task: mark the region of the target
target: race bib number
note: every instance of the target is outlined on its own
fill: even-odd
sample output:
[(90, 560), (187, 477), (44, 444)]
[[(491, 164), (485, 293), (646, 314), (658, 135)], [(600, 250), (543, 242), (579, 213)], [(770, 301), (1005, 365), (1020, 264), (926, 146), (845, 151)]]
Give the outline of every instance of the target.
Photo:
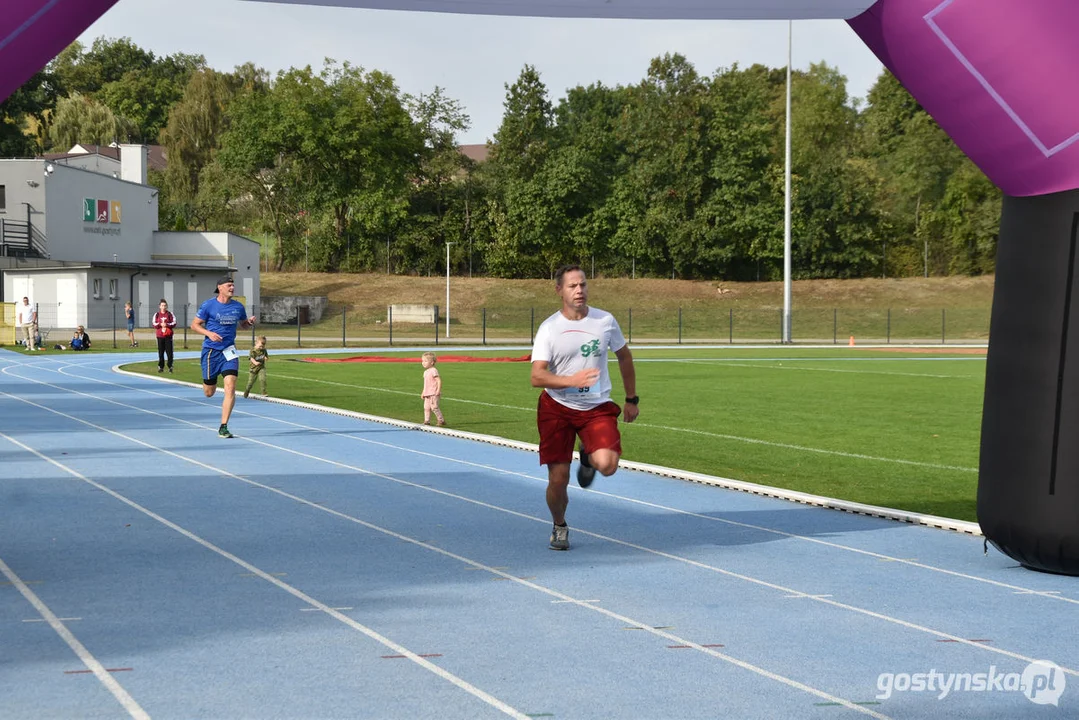
[(582, 387), (568, 390), (567, 394), (582, 400), (588, 400), (590, 401), (599, 398), (600, 394), (599, 387), (599, 382), (596, 383), (588, 387)]
[(222, 349), (222, 353), (226, 359), (230, 361), (238, 358), (239, 354), (235, 346), (236, 345), (231, 345), (223, 350)]
[(558, 391), (565, 400), (570, 401), (580, 401), (591, 402), (596, 400), (601, 397), (599, 381), (589, 387), (567, 388)]

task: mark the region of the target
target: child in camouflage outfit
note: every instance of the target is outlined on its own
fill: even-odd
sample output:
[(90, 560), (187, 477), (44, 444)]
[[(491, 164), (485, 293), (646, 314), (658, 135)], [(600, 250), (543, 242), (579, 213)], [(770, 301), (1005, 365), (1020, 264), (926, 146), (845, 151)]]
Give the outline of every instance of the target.
[(249, 354), (250, 365), (249, 366), (249, 377), (243, 397), (247, 399), (257, 377), (260, 382), (261, 392), (263, 396), (267, 396), (267, 391), (266, 364), (268, 360), (268, 353), (265, 348), (266, 342), (266, 336), (259, 336)]

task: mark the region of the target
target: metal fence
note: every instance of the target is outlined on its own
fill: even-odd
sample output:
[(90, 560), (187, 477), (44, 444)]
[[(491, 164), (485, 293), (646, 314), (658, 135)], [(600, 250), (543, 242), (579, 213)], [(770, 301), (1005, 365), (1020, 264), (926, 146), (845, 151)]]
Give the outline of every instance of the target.
[[(395, 321), (387, 306), (333, 306), (311, 323), (310, 314), (301, 306), (293, 319), (283, 323), (259, 322), (256, 327), (239, 333), (238, 340), (243, 345), (264, 334), (273, 347), (343, 347), (413, 345), (530, 345), (540, 324), (558, 306), (485, 308), (455, 312), (447, 328), (444, 316), (425, 323)], [(853, 337), (857, 344), (963, 344), (987, 342), (989, 336), (990, 308), (950, 309), (903, 308), (895, 309), (824, 308), (793, 310), (791, 337), (795, 343), (848, 345)], [(606, 308), (614, 314), (628, 340), (636, 344), (781, 344), (782, 340), (782, 310), (777, 308)], [(123, 303), (97, 303), (77, 308), (76, 317), (89, 318), (85, 325), (97, 348), (128, 346)], [(56, 305), (38, 304), (39, 327), (45, 344), (66, 343), (73, 331), (70, 307), (62, 319)], [(198, 307), (186, 304), (171, 308), (177, 318), (175, 340), (176, 348), (198, 348), (203, 338), (188, 328)], [(0, 343), (7, 344), (16, 336), (10, 325), (14, 312), (5, 311), (5, 320), (0, 321)], [(155, 333), (147, 323), (136, 322), (135, 338), (151, 343)], [(260, 315), (258, 306), (249, 306), (248, 315)]]

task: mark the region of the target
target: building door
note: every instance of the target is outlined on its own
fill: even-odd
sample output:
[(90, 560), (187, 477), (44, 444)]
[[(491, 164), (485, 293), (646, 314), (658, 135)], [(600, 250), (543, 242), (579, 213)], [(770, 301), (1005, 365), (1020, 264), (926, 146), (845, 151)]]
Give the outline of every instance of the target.
[(198, 300), (198, 282), (188, 282), (188, 300), (185, 312), (184, 321), (186, 325), (190, 325), (198, 309), (200, 304)]
[(173, 281), (164, 281), (163, 286), (163, 299), (168, 303), (169, 309), (175, 313), (174, 302), (174, 285)]
[(70, 278), (61, 278), (56, 280), (56, 296), (57, 300), (56, 321), (56, 327), (74, 329), (78, 324), (78, 283), (76, 279)]
[(34, 292), (33, 279), (29, 277), (12, 277), (14, 297), (10, 299), (11, 302), (20, 303), (23, 297), (27, 297), (32, 303), (35, 302), (34, 297)]
[(255, 309), (253, 305), (254, 300), (253, 291), (253, 279), (249, 277), (245, 277), (242, 282), (243, 286), (243, 291), (248, 312), (250, 314), (254, 313)]
[(149, 286), (149, 281), (141, 280), (138, 283), (138, 322), (140, 327), (148, 327), (150, 324), (150, 309)]

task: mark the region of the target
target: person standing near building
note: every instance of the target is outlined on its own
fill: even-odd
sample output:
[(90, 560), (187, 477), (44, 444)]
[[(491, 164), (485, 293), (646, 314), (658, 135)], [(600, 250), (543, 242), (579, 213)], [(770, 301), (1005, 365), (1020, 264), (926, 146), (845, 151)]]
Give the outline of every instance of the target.
[(228, 422), (235, 403), (235, 393), (239, 364), (239, 354), (235, 347), (236, 332), (238, 328), (248, 329), (257, 322), (254, 316), (248, 318), (243, 304), (233, 299), (235, 288), (233, 278), (226, 276), (217, 280), (216, 295), (203, 303), (199, 308), (191, 324), (191, 330), (204, 336), (201, 358), (204, 394), (208, 399), (216, 393), (218, 377), (223, 377), (225, 394), (222, 401), (221, 422), (218, 433), (221, 438), (233, 438), (228, 428)]
[(129, 338), (130, 347), (133, 348), (138, 347), (138, 343), (134, 336), (135, 322), (135, 316), (131, 301), (126, 301), (124, 308), (127, 333)]
[(155, 329), (155, 335), (157, 340), (159, 373), (163, 372), (166, 365), (166, 357), (169, 374), (173, 372), (174, 354), (174, 329), (177, 323), (175, 316), (168, 308), (168, 302), (164, 299), (160, 299), (158, 312), (154, 315), (152, 323)]
[(23, 297), (21, 303), (17, 305), (17, 312), (16, 321), (23, 331), (28, 351), (33, 351), (37, 350), (36, 341), (38, 330), (37, 312), (34, 306), (30, 301), (28, 297)]
[[(580, 464), (577, 471), (578, 484), (584, 488), (590, 485), (597, 470), (606, 477), (615, 473), (622, 451), (617, 421), (620, 413), (626, 423), (635, 421), (639, 413), (635, 371), (632, 356), (618, 323), (610, 313), (588, 305), (588, 290), (585, 275), (579, 265), (567, 265), (555, 272), (556, 290), (562, 302), (562, 308), (545, 320), (537, 331), (531, 356), (531, 382), (533, 387), (543, 388), (538, 402), (539, 462), (548, 467), (547, 503), (554, 523), (549, 546), (557, 550), (569, 550), (568, 529), (565, 518), (568, 501), (568, 487), (574, 444), (580, 438)], [(607, 367), (609, 350), (616, 355), (626, 397), (624, 409), (610, 400), (612, 386)]]

